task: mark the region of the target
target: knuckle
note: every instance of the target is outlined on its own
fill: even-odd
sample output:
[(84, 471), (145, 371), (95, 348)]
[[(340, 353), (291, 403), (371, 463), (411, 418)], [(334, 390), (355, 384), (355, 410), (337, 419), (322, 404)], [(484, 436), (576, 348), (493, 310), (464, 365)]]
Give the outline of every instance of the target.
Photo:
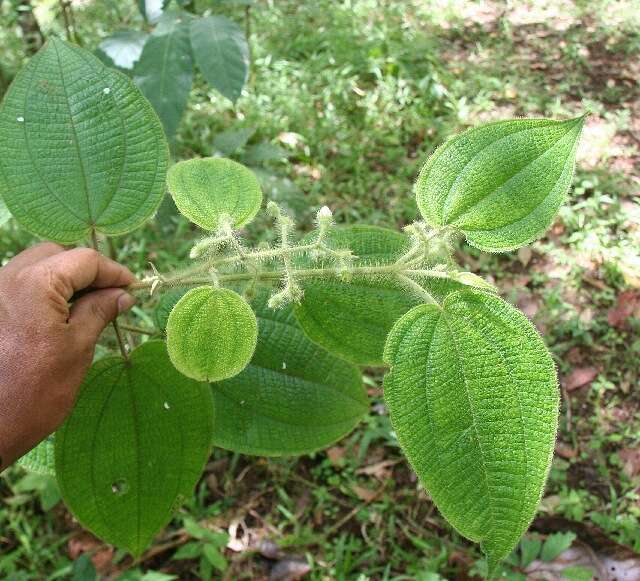
[(77, 256), (80, 260), (90, 262), (96, 261), (100, 258), (100, 254), (97, 250), (90, 248), (79, 248), (72, 250)]

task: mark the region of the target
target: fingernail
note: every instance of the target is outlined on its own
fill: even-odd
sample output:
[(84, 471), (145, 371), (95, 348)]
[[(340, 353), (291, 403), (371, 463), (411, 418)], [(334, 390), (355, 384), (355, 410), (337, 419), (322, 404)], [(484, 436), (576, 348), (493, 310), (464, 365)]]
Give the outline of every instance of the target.
[(122, 293), (124, 294), (120, 295), (117, 301), (118, 312), (123, 313), (130, 310), (137, 302), (135, 297), (127, 293)]

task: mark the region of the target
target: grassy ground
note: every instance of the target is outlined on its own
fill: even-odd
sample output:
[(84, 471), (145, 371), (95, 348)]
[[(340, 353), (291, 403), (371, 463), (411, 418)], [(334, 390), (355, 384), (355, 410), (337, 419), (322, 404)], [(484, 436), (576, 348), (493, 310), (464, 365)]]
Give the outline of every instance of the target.
[[(480, 121), (524, 115), (569, 116), (590, 108), (572, 195), (546, 238), (514, 254), (486, 256), (461, 246), (460, 257), (472, 270), (495, 280), (507, 299), (521, 307), (540, 328), (559, 365), (564, 397), (556, 457), (540, 514), (524, 542), (504, 569), (510, 579), (524, 579), (523, 566), (541, 539), (547, 543), (536, 566), (541, 579), (559, 579), (563, 567), (566, 579), (604, 578), (604, 567), (640, 556), (640, 402), (637, 361), (640, 354), (640, 226), (639, 185), (640, 105), (639, 94), (640, 4), (636, 1), (475, 2), (459, 0), (315, 0), (258, 2), (252, 10), (253, 65), (249, 89), (234, 108), (197, 82), (176, 143), (176, 158), (212, 154), (216, 134), (228, 129), (255, 128), (250, 144), (266, 142), (287, 151), (260, 162), (264, 171), (273, 173), (271, 195), (291, 207), (304, 227), (317, 206), (328, 204), (342, 223), (366, 222), (397, 227), (417, 218), (411, 185), (426, 156), (446, 135)], [(371, 369), (366, 378), (372, 402), (370, 415), (354, 433), (326, 452), (296, 459), (264, 460), (215, 451), (195, 495), (137, 564), (81, 531), (62, 506), (53, 480), (10, 469), (0, 477), (0, 577), (16, 579), (90, 578), (92, 566), (111, 578), (134, 579), (206, 578), (245, 579), (350, 579), (469, 579), (483, 571), (479, 550), (456, 535), (438, 514), (402, 458), (382, 403), (381, 374)], [(120, 257), (142, 273), (151, 259), (162, 271), (178, 263), (197, 234), (166, 209), (155, 223), (117, 243)], [(118, 15), (95, 3), (85, 3), (76, 14), (90, 40), (115, 28)], [(33, 241), (12, 224), (0, 231), (0, 257), (6, 259)], [(9, 70), (20, 63), (20, 42), (4, 31), (0, 37)], [(201, 556), (205, 541), (227, 560), (225, 574), (215, 569), (216, 557)], [(244, 12), (239, 8), (225, 11), (241, 20)], [(202, 529), (226, 535), (209, 538)]]

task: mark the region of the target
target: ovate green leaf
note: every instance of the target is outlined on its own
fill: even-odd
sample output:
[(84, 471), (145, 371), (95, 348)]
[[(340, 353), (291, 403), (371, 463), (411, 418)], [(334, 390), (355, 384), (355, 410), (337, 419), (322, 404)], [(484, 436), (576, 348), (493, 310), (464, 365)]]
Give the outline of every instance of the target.
[(157, 26), (146, 42), (139, 60), (134, 69), (136, 84), (151, 103), (161, 119), (167, 136), (173, 139), (188, 100), (193, 78), (193, 66), (189, 36), (189, 16), (181, 13), (169, 12), (161, 16)]
[(85, 237), (93, 228), (108, 235), (125, 233), (139, 226), (155, 212), (163, 196), (168, 150), (159, 121), (149, 104), (126, 76), (105, 66), (87, 51), (53, 37), (17, 75), (4, 99), (0, 115), (0, 191), (11, 213), (25, 228), (36, 234), (61, 242), (73, 242)]
[[(381, 365), (385, 340), (394, 323), (411, 308), (421, 303), (422, 299), (413, 295), (391, 277), (387, 280), (355, 276), (348, 283), (336, 278), (305, 284), (303, 300), (295, 308), (296, 317), (309, 337), (323, 347), (354, 363), (361, 365)], [(350, 248), (358, 258), (356, 265), (391, 264), (409, 248), (408, 238), (395, 231), (372, 226), (355, 226), (331, 229), (327, 241), (334, 248)], [(441, 279), (428, 279), (421, 282), (437, 299), (462, 285)]]
[(246, 145), (250, 138), (256, 133), (256, 127), (244, 127), (239, 129), (220, 132), (213, 138), (213, 144), (215, 149), (224, 155), (230, 155)]
[(429, 224), (436, 227), (451, 225), (464, 232), (470, 244), (487, 251), (504, 251), (522, 246), (540, 237), (550, 225), (569, 189), (574, 171), (576, 147), (584, 121), (583, 117), (562, 121), (542, 119), (517, 119), (486, 124), (466, 131), (450, 139), (434, 153), (422, 169), (416, 185), (417, 202), (420, 211)]
[(191, 24), (191, 43), (196, 63), (209, 84), (233, 102), (237, 100), (248, 77), (249, 63), (249, 48), (242, 29), (234, 22), (223, 16), (209, 16), (193, 20)]
[(228, 289), (218, 289), (211, 287), (200, 287), (188, 291), (177, 303), (170, 314), (166, 328), (168, 353), (175, 367), (186, 376), (202, 381), (219, 381), (237, 375), (249, 363), (255, 349), (258, 330), (256, 316), (247, 302), (236, 293)]
[(155, 534), (167, 523), (178, 506), (191, 494), (209, 454), (213, 419), (213, 406), (209, 386), (189, 379), (177, 372), (170, 361), (163, 343), (152, 341), (144, 344), (131, 353), (129, 362), (116, 357), (99, 360), (90, 370), (84, 382), (72, 414), (56, 434), (55, 451), (57, 477), (65, 503), (83, 525), (104, 540), (139, 555), (151, 541)]
[(409, 461), (441, 512), (462, 535), (481, 543), (492, 568), (511, 551), (531, 522), (542, 494), (554, 448), (559, 400), (555, 368), (542, 340), (526, 317), (496, 296), (473, 290), (464, 290), (449, 294), (442, 306), (424, 305), (416, 307), (398, 321), (389, 336), (385, 349), (385, 359), (392, 367), (385, 379), (385, 397), (399, 442)]
[(307, 339), (297, 323), (290, 307), (274, 310), (266, 308), (266, 297), (261, 296), (252, 303), (258, 314), (259, 337), (256, 350), (251, 362), (244, 371), (235, 377), (212, 385), (216, 414), (216, 423), (213, 440), (214, 445), (241, 453), (265, 456), (297, 455), (322, 449), (348, 434), (359, 422), (367, 410), (368, 404), (360, 373), (357, 367), (333, 356)]
[(253, 219), (258, 211), (262, 201), (262, 191), (259, 183), (252, 171), (237, 162), (224, 158), (203, 158), (179, 162), (170, 168), (168, 176), (168, 188), (180, 212), (197, 225), (208, 230), (215, 230), (220, 224), (220, 219), (224, 213), (232, 217), (234, 227), (239, 228)]

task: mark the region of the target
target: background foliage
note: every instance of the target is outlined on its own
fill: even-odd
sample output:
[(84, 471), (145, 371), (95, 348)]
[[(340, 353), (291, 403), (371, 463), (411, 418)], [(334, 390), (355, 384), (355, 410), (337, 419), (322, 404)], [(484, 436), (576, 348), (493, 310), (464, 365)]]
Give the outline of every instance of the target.
[[(637, 566), (640, 549), (640, 402), (638, 388), (640, 289), (640, 211), (638, 197), (639, 94), (637, 1), (485, 2), (438, 0), (354, 0), (337, 2), (257, 1), (249, 8), (251, 70), (248, 83), (235, 104), (208, 83), (206, 71), (195, 67), (173, 144), (175, 160), (220, 152), (256, 168), (267, 196), (287, 206), (309, 225), (314, 207), (328, 204), (341, 224), (364, 220), (382, 226), (401, 226), (417, 217), (410, 186), (427, 154), (449, 134), (477, 122), (519, 115), (574, 116), (587, 106), (595, 113), (586, 123), (574, 190), (548, 236), (513, 255), (485, 256), (465, 246), (463, 258), (471, 271), (493, 277), (510, 301), (522, 308), (544, 334), (558, 364), (563, 392), (560, 432), (551, 478), (538, 519), (504, 569), (515, 579), (534, 570), (547, 578), (589, 579), (588, 566), (602, 574), (607, 566)], [(14, 579), (91, 578), (95, 571), (124, 579), (207, 578), (210, 574), (231, 579), (292, 578), (307, 571), (308, 579), (415, 579), (468, 578), (478, 573), (479, 551), (452, 533), (421, 492), (399, 452), (381, 400), (381, 376), (369, 372), (366, 382), (374, 403), (364, 423), (353, 434), (327, 451), (296, 459), (257, 460), (216, 449), (196, 492), (155, 545), (135, 563), (87, 535), (64, 511), (52, 479), (14, 468), (1, 475), (0, 574)], [(151, 258), (162, 271), (175, 267), (198, 235), (165, 201), (156, 221), (117, 245), (114, 251), (142, 274)], [(160, 26), (141, 18), (137, 2), (71, 2), (78, 37), (86, 48), (95, 48), (118, 31), (135, 30), (137, 41)], [(25, 12), (16, 18), (15, 6), (27, 3), (15, 0), (0, 2), (0, 86), (5, 86), (26, 58), (30, 43), (38, 40)], [(248, 1), (181, 3), (201, 14), (208, 9), (245, 27)], [(0, 230), (0, 252), (3, 262), (35, 240), (10, 222)], [(42, 32), (64, 34), (64, 19), (56, 1), (33, 2)], [(151, 324), (138, 309), (129, 322), (141, 326)], [(259, 221), (248, 228), (260, 237)]]

